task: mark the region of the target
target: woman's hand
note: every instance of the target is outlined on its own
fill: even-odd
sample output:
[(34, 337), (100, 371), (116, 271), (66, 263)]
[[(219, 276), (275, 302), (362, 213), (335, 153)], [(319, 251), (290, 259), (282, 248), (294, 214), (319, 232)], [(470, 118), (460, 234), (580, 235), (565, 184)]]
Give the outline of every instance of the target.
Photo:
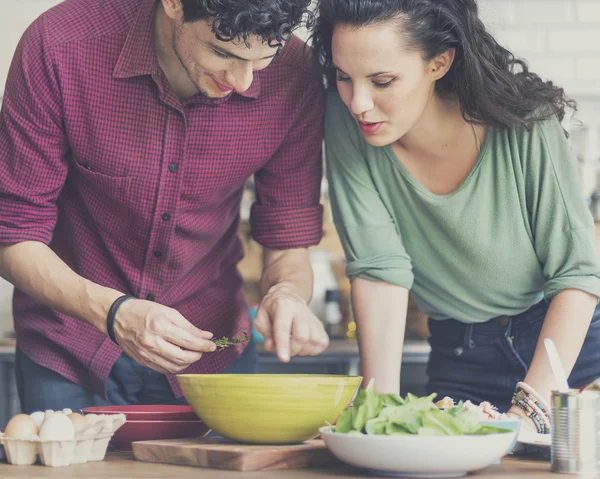
[(537, 433), (537, 428), (535, 424), (532, 419), (528, 417), (522, 409), (515, 405), (513, 405), (506, 414), (507, 416), (515, 418), (519, 418), (523, 419), (522, 427), (526, 428), (530, 432)]

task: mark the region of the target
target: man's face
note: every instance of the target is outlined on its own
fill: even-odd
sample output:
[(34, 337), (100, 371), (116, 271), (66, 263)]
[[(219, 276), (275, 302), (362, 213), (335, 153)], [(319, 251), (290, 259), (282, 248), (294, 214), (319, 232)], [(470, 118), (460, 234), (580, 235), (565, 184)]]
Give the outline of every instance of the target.
[(234, 91), (243, 92), (249, 88), (253, 80), (253, 73), (267, 67), (280, 49), (276, 46), (270, 46), (261, 39), (255, 36), (248, 38), (248, 46), (243, 40), (221, 41), (217, 39), (211, 28), (212, 23), (211, 19), (185, 23), (181, 14), (173, 19), (174, 25), (172, 40), (172, 46), (188, 76), (191, 81), (201, 93), (208, 97), (217, 98), (225, 97)]

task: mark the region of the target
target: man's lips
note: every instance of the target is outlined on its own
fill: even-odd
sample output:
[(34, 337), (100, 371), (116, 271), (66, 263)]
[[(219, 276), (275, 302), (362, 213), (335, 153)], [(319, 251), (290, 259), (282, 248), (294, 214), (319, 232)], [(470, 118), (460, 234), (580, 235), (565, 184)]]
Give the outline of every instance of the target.
[(213, 80), (213, 81), (217, 87), (218, 88), (222, 91), (226, 92), (230, 92), (233, 91), (233, 88), (221, 84), (214, 79)]
[(358, 121), (358, 124), (361, 130), (365, 133), (369, 134), (373, 134), (377, 132), (381, 127), (383, 124), (383, 122), (366, 122)]

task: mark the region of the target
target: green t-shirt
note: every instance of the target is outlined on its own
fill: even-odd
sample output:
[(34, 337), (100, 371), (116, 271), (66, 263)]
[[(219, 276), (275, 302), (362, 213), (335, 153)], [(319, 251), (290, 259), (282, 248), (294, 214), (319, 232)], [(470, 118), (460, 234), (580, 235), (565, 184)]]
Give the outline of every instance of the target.
[(354, 120), (336, 92), (328, 92), (325, 131), (326, 163), (334, 221), (347, 257), (347, 275), (352, 280), (357, 277), (386, 282), (408, 288), (421, 309), (433, 319), (453, 318), (466, 323), (484, 322), (494, 317), (521, 313), (543, 298), (549, 298), (564, 289), (575, 288), (600, 297), (600, 265), (595, 250), (595, 225), (581, 193), (581, 187), (562, 127), (556, 118), (535, 124), (531, 132), (522, 127), (503, 130), (488, 128), (477, 163), (462, 184), (452, 193), (440, 196), (427, 191), (397, 159), (390, 146), (374, 147), (364, 140)]

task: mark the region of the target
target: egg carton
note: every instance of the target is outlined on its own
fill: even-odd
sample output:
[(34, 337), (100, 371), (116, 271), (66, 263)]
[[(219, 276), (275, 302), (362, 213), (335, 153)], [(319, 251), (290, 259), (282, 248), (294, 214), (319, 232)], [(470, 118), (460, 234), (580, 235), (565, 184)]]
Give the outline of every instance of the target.
[(30, 465), (35, 464), (38, 458), (43, 465), (53, 467), (58, 467), (95, 461), (102, 461), (105, 457), (109, 442), (115, 431), (121, 427), (126, 421), (125, 414), (107, 415), (90, 415), (86, 416), (89, 422), (88, 426), (78, 432), (74, 440), (41, 440), (37, 435), (27, 439), (10, 438), (0, 432), (0, 444), (4, 447), (8, 463), (15, 465)]

